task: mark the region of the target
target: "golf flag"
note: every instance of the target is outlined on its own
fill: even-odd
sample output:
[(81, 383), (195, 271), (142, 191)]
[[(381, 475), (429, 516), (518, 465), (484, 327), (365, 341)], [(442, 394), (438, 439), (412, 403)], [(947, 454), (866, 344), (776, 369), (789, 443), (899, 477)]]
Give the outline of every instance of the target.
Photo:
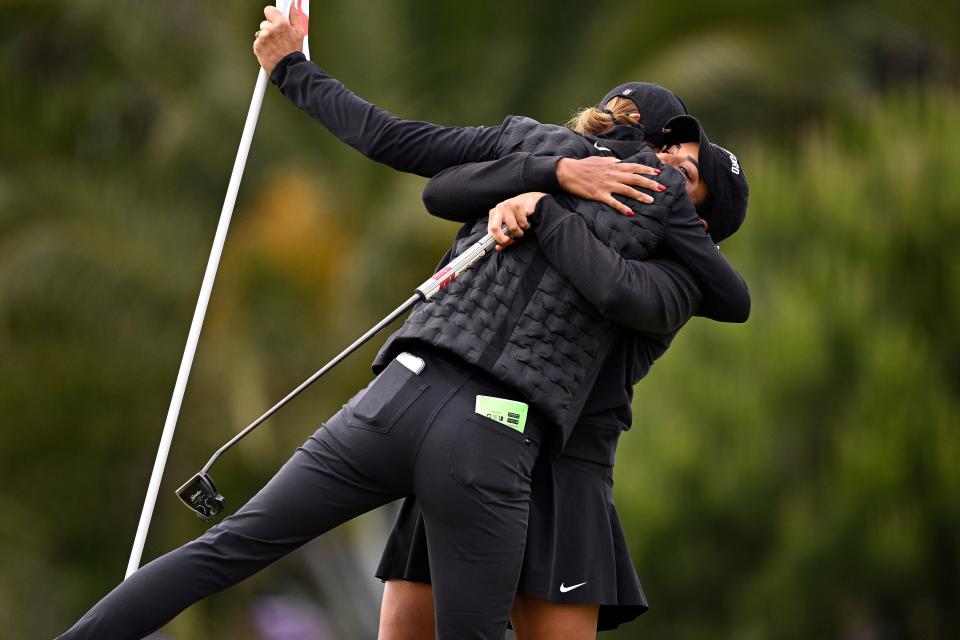
[(309, 29), (309, 0), (295, 0), (295, 4), (300, 14), (301, 27), (304, 33), (303, 48), (303, 53), (309, 61), (311, 57), (310, 54), (308, 41)]

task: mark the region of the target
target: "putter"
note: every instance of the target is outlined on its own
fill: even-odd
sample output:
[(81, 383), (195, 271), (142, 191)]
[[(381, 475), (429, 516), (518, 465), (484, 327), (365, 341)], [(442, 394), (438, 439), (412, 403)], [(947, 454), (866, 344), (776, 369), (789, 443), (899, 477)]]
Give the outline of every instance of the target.
[[(377, 333), (417, 303), (428, 300), (491, 250), (496, 243), (492, 235), (488, 233), (415, 289), (415, 293), (397, 308), (258, 418), (217, 450), (202, 469), (176, 491), (178, 498), (204, 521), (209, 521), (222, 511), (226, 500), (217, 490), (209, 474), (210, 469), (220, 456), (261, 424), (301, 392), (356, 350)], [(510, 234), (505, 224), (501, 230), (508, 235)]]

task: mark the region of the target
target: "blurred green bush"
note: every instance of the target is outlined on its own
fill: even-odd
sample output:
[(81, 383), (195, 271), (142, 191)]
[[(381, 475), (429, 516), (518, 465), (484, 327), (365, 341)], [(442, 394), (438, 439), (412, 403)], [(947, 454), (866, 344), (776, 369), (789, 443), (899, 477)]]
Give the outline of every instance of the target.
[(616, 476), (618, 499), (653, 611), (634, 627), (653, 637), (688, 638), (947, 638), (960, 630), (958, 608), (960, 449), (960, 344), (954, 330), (960, 322), (960, 264), (948, 245), (960, 230), (959, 176), (960, 106), (956, 94), (894, 95), (865, 109), (853, 120), (838, 119), (806, 132), (803, 143), (788, 152), (758, 145), (741, 152), (752, 187), (749, 221), (727, 250), (750, 281), (755, 306), (747, 327), (720, 327), (697, 318), (679, 335), (670, 352), (638, 388), (634, 429), (624, 439)]

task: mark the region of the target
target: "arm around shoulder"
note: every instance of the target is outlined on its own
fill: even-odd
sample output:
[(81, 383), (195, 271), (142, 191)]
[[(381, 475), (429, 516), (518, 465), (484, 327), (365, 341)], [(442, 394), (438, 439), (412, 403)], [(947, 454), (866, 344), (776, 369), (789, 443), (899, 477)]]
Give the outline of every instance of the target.
[(580, 215), (560, 205), (553, 197), (541, 198), (531, 222), (541, 248), (549, 263), (606, 317), (628, 328), (645, 332), (666, 334), (679, 329), (697, 310), (701, 301), (701, 292), (691, 274), (678, 263), (662, 259), (634, 260), (625, 258), (597, 238), (587, 226)]
[(680, 195), (672, 200), (662, 243), (694, 276), (703, 294), (703, 301), (697, 315), (722, 322), (743, 323), (748, 319), (751, 308), (751, 299), (745, 280), (732, 266), (706, 232), (701, 224), (694, 208), (685, 195)]

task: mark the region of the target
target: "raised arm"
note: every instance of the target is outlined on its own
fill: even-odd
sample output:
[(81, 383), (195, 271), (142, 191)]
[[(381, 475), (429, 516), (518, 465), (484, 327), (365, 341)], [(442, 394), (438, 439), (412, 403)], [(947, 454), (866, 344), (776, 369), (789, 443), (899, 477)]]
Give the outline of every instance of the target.
[[(405, 120), (363, 100), (306, 58), (301, 52), (303, 36), (295, 6), (290, 9), (293, 23), (274, 8), (268, 6), (254, 45), (254, 51), (263, 68), (270, 73), (272, 81), (289, 100), (327, 128), (337, 137), (370, 158), (399, 170), (429, 177), (457, 165), (492, 160), (503, 127), (446, 127), (427, 122)], [(521, 153), (505, 158), (489, 168), (469, 167), (440, 185), (431, 212), (449, 219), (471, 219), (477, 216), (462, 213), (469, 208), (482, 214), (507, 197), (531, 190), (557, 192), (562, 188), (576, 195), (605, 202), (626, 214), (630, 209), (612, 198), (614, 193), (645, 200), (646, 196), (631, 186), (655, 187), (643, 174), (652, 175), (658, 170), (640, 165), (618, 164), (615, 158), (588, 158), (574, 162), (556, 157), (539, 157)], [(461, 196), (443, 185), (464, 181), (474, 182), (473, 170), (479, 171), (485, 185), (501, 184), (496, 190), (480, 191), (479, 198)], [(476, 209), (477, 202), (485, 205)]]
[(421, 121), (404, 120), (362, 99), (298, 52), (293, 52), (281, 59), (271, 72), (271, 80), (289, 100), (329, 130), (333, 135), (371, 159), (398, 170), (428, 177), (451, 166), (490, 159), (501, 131), (501, 127), (449, 127)]
[(370, 158), (398, 170), (428, 177), (445, 168), (459, 164), (490, 159), (500, 133), (500, 127), (445, 127), (426, 122), (404, 120), (361, 99), (304, 57), (301, 51), (304, 37), (299, 12), (294, 3), (289, 18), (272, 6), (264, 8), (265, 19), (256, 34), (253, 50), (263, 69), (270, 73), (272, 81), (289, 100), (327, 128), (338, 138)]

